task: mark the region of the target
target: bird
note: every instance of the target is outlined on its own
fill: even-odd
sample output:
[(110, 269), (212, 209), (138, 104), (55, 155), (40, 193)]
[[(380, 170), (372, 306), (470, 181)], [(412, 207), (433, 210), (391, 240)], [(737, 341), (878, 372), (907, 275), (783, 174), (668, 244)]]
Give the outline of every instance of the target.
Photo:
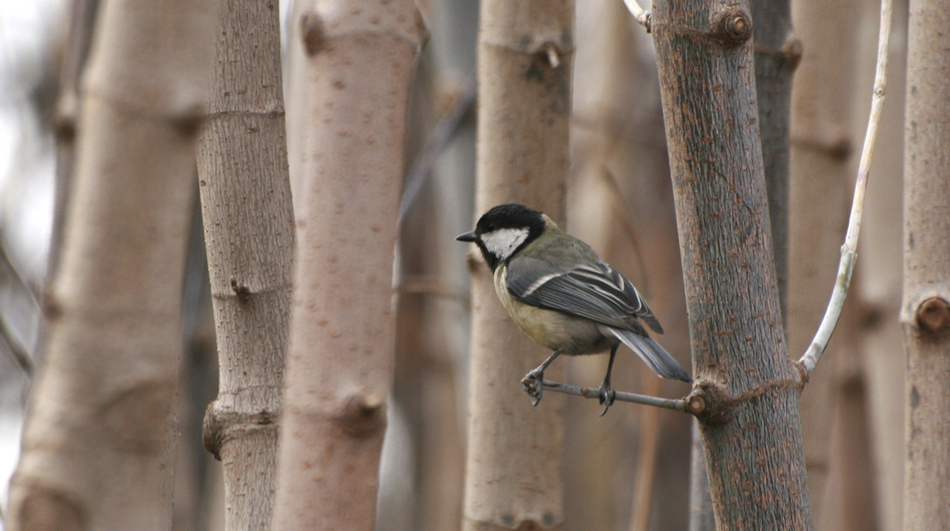
[(665, 349), (649, 336), (642, 323), (658, 334), (663, 334), (663, 329), (644, 299), (630, 281), (611, 267), (586, 243), (561, 230), (547, 215), (521, 204), (509, 203), (493, 207), (479, 218), (474, 230), (457, 236), (457, 241), (475, 243), (492, 271), (496, 294), (513, 321), (531, 340), (554, 351), (542, 364), (527, 373), (522, 381), (535, 406), (541, 401), (544, 370), (560, 355), (580, 355), (610, 352), (607, 373), (599, 389), (599, 401), (604, 407), (602, 416), (614, 402), (616, 393), (611, 387), (611, 373), (619, 345), (624, 344), (635, 353), (660, 377), (691, 382), (690, 376)]

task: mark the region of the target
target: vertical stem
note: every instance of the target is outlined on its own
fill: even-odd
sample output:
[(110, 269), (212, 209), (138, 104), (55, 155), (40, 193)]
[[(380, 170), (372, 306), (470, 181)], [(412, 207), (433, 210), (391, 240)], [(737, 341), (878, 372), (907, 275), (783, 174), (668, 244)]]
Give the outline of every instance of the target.
[[(544, 211), (563, 222), (565, 190), (569, 168), (569, 120), (571, 109), (571, 78), (573, 55), (573, 2), (487, 0), (482, 2), (478, 56), (479, 99), (476, 215), (499, 203), (520, 202)], [(495, 295), (490, 270), (479, 261), (474, 270), (472, 297), (473, 314), (469, 436), (462, 528), (471, 531), (533, 527), (559, 530), (563, 520), (560, 475), (562, 424), (559, 412), (563, 398), (550, 392), (536, 409), (523, 391), (519, 379), (549, 352), (531, 343), (513, 324)], [(548, 368), (552, 378), (561, 373), (561, 363)]]
[(950, 24), (950, 3), (946, 0), (910, 0), (907, 84), (910, 88), (905, 117), (904, 291), (901, 316), (907, 349), (906, 412), (906, 470), (904, 496), (904, 529), (938, 529), (946, 526), (950, 518), (950, 419), (947, 412), (950, 407), (950, 312), (950, 279), (947, 266), (950, 261), (950, 159), (946, 146), (950, 145), (950, 92), (947, 81), (950, 70), (950, 56), (946, 49), (946, 31)]
[(170, 529), (171, 522), (181, 330), (182, 282), (193, 211), (194, 144), (207, 88), (214, 15), (211, 1), (172, 1), (160, 4), (143, 0), (109, 0), (99, 8), (95, 38), (82, 84), (75, 170), (63, 233), (63, 244), (53, 283), (47, 295), (48, 336), (43, 367), (33, 387), (19, 463), (11, 485), (10, 511), (4, 524), (16, 531), (91, 529)]
[(422, 21), (413, 0), (367, 1), (311, 0), (299, 3), (291, 25), (290, 52), (299, 67), (292, 92), (301, 97), (292, 113), (300, 116), (288, 134), (295, 136), (300, 157), (289, 161), (299, 205), (290, 340), (285, 376), (274, 527), (278, 529), (324, 529), (369, 530), (374, 526), (380, 454), (386, 423), (386, 403), (392, 387), (394, 339), (392, 304), (393, 249), (404, 155), (409, 83), (423, 38)]
[(279, 15), (276, 0), (244, 2), (225, 0), (220, 2), (215, 68), (210, 96), (209, 119), (201, 139), (199, 154), (199, 183), (220, 367), (218, 398), (206, 410), (203, 435), (207, 448), (223, 463), (227, 530), (269, 529), (276, 481), (277, 426), (284, 359), (288, 341), (294, 229), (286, 149), (280, 61)]
[[(695, 390), (712, 410), (728, 415), (728, 423), (706, 418), (701, 424), (717, 524), (720, 529), (783, 527), (797, 529), (811, 529), (798, 410), (797, 371), (787, 357), (776, 281), (756, 104), (750, 16), (745, 2), (724, 6), (713, 1), (684, 4), (661, 1), (654, 4), (653, 26), (676, 206), (693, 349)], [(737, 399), (744, 393), (753, 393), (756, 399)]]

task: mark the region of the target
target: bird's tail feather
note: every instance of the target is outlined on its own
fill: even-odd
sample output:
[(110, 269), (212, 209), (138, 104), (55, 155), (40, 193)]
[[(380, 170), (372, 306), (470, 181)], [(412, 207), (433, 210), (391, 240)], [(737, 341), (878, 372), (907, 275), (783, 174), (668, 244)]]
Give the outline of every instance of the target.
[(689, 375), (675, 359), (660, 345), (650, 337), (641, 335), (631, 331), (610, 328), (610, 332), (637, 354), (655, 373), (664, 378), (681, 380), (687, 382), (693, 381)]

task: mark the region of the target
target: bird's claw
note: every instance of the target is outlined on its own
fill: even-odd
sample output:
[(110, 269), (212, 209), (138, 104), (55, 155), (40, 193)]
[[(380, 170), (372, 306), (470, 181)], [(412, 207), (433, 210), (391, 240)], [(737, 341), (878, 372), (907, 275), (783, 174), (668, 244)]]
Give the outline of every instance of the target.
[(599, 403), (605, 406), (599, 416), (604, 416), (615, 400), (616, 392), (610, 387), (609, 383), (605, 382), (601, 384), (599, 391)]
[(543, 372), (537, 372), (536, 370), (532, 370), (525, 375), (521, 382), (523, 384), (525, 392), (532, 397), (532, 405), (536, 407), (542, 398), (543, 380)]

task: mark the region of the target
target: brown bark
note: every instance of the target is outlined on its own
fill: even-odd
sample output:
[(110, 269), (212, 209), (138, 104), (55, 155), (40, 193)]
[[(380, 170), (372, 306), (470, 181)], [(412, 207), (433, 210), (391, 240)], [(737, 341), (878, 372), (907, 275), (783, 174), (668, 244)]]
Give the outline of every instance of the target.
[[(543, 0), (514, 3), (503, 0), (486, 0), (481, 7), (478, 63), (479, 93), (476, 217), (499, 203), (520, 202), (543, 211), (563, 223), (565, 190), (569, 166), (568, 146), (573, 52), (573, 1), (548, 2)], [(490, 271), (482, 261), (473, 258), (474, 272), (472, 294), (473, 314), (468, 446), (462, 528), (468, 531), (502, 529), (561, 529), (563, 519), (560, 476), (562, 426), (560, 414), (564, 398), (549, 392), (535, 409), (518, 381), (547, 355), (544, 349), (530, 342), (511, 321), (495, 295)], [(559, 379), (564, 373), (557, 363), (548, 369), (551, 379)]]
[(290, 161), (298, 185), (297, 246), (289, 355), (287, 360), (274, 528), (279, 529), (373, 529), (380, 453), (386, 422), (386, 401), (391, 389), (394, 343), (391, 304), (395, 225), (402, 171), (409, 82), (423, 35), (420, 18), (412, 0), (395, 0), (388, 2), (309, 1), (299, 4), (291, 25), (290, 53), (298, 57), (291, 63), (304, 69), (294, 77), (300, 108), (292, 111), (303, 117), (289, 133), (298, 137), (301, 159)]
[(218, 397), (206, 411), (203, 437), (207, 448), (223, 463), (225, 485), (226, 528), (235, 530), (270, 529), (276, 476), (277, 429), (284, 358), (288, 341), (294, 230), (286, 151), (280, 58), (279, 17), (276, 0), (250, 2), (220, 1), (215, 68), (211, 90), (209, 116), (199, 149), (199, 183), (220, 366)]
[(943, 529), (950, 520), (950, 384), (950, 275), (947, 265), (950, 261), (950, 174), (950, 115), (946, 112), (950, 107), (950, 56), (946, 48), (946, 32), (950, 24), (950, 3), (946, 0), (911, 0), (910, 7), (907, 83), (910, 90), (907, 100), (905, 123), (904, 284), (901, 318), (908, 355), (905, 404), (906, 418), (906, 464), (904, 498), (904, 530)]
[[(789, 246), (790, 237), (789, 170), (789, 141), (792, 76), (801, 57), (801, 42), (792, 34), (790, 2), (786, 0), (750, 0), (750, 9), (754, 24), (754, 57), (759, 127), (777, 281), (783, 322), (787, 323), (788, 312)], [(691, 531), (714, 530), (713, 524), (708, 516), (712, 511), (708, 490), (708, 479), (693, 475), (691, 494), (696, 497), (692, 502), (696, 517), (691, 520)], [(704, 453), (696, 452), (692, 457), (701, 461), (692, 468), (692, 474), (705, 474)], [(700, 432), (694, 429), (693, 437), (700, 436)]]
[(96, 36), (82, 90), (77, 161), (58, 272), (47, 301), (49, 324), (45, 365), (35, 384), (18, 467), (12, 483), (8, 530), (73, 529), (159, 529), (171, 526), (173, 457), (176, 432), (174, 410), (179, 367), (181, 289), (193, 202), (194, 139), (206, 88), (213, 10), (208, 2), (156, 3), (130, 0), (106, 2), (100, 10)]
[(802, 49), (801, 41), (792, 33), (790, 0), (750, 0), (750, 10), (754, 25), (754, 56), (760, 139), (762, 144), (763, 164), (768, 200), (776, 273), (783, 319), (787, 316), (787, 293), (789, 257), (789, 150), (790, 110), (793, 74), (801, 57)]
[(758, 133), (750, 18), (745, 2), (723, 8), (710, 1), (685, 5), (657, 1), (654, 5), (653, 27), (677, 212), (694, 362), (694, 413), (699, 413), (717, 525), (721, 529), (770, 528), (811, 529), (798, 410), (800, 376), (786, 352), (772, 250), (762, 157)]

